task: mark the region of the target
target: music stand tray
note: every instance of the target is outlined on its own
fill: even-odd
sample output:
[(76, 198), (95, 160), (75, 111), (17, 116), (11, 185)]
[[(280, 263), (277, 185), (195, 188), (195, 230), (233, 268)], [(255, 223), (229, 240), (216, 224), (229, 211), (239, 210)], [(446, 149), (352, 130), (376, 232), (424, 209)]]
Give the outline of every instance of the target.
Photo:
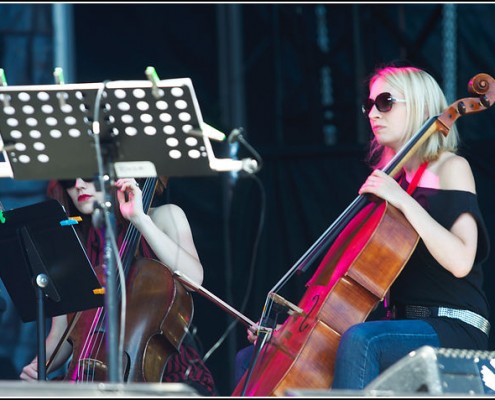
[[(0, 266), (0, 277), (3, 281), (7, 290), (23, 321), (27, 323), (36, 319), (36, 285), (33, 281), (40, 269), (44, 269), (49, 281), (49, 285), (45, 294), (44, 303), (46, 316), (51, 317), (103, 306), (104, 302), (103, 290), (99, 281), (72, 225), (61, 225), (61, 221), (67, 221), (67, 215), (60, 203), (54, 199), (3, 212), (3, 222), (0, 222), (0, 251), (2, 255)], [(33, 271), (28, 252), (29, 247), (39, 255), (38, 271)]]

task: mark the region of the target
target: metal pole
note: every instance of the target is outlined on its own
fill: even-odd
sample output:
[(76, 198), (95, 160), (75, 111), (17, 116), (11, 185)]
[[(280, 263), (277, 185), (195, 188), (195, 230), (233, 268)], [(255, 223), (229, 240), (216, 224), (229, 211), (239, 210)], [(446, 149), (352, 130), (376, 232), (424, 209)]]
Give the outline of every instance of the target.
[(457, 98), (456, 93), (457, 71), (457, 25), (456, 21), (457, 13), (456, 4), (448, 3), (443, 5), (442, 33), (443, 53), (442, 62), (443, 60), (443, 89), (449, 104)]
[[(219, 74), (220, 98), (222, 113), (222, 125), (228, 127), (245, 127), (246, 120), (245, 113), (244, 69), (243, 60), (243, 32), (242, 5), (234, 4), (218, 4), (217, 9), (218, 39), (219, 57)], [(238, 177), (238, 172), (231, 172), (223, 176), (222, 186), (223, 190), (224, 250), (225, 274), (225, 289), (227, 302), (233, 305), (232, 282), (232, 259), (230, 235), (230, 219), (234, 188)], [(229, 364), (228, 370), (233, 370), (232, 363), (235, 357), (237, 346), (236, 335), (229, 335), (227, 341)], [(228, 157), (236, 159), (239, 143), (228, 144)], [(233, 386), (233, 376), (229, 376), (229, 387)]]
[(73, 22), (73, 5), (64, 3), (53, 3), (52, 8), (54, 55), (54, 67), (59, 67), (63, 70), (66, 83), (73, 83), (75, 78), (74, 47)]

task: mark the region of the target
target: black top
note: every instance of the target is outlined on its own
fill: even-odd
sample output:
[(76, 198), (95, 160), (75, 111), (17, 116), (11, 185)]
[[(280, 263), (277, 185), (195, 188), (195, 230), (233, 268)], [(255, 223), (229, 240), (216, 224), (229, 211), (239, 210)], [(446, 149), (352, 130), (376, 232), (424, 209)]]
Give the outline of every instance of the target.
[[(439, 306), (469, 310), (489, 319), (489, 305), (483, 289), (483, 276), (482, 263), (487, 258), (489, 251), (489, 240), (476, 195), (467, 191), (451, 190), (443, 190), (418, 187), (412, 195), (430, 214), (436, 221), (449, 230), (460, 215), (467, 212), (472, 214), (478, 223), (478, 248), (474, 266), (468, 275), (463, 278), (457, 278), (438, 263), (427, 250), (421, 239), (410, 259), (399, 276), (393, 284), (390, 291), (390, 304), (433, 306)], [(438, 333), (442, 347), (485, 350), (488, 345), (488, 339), (486, 335), (476, 328), (459, 320), (443, 317), (426, 319)]]

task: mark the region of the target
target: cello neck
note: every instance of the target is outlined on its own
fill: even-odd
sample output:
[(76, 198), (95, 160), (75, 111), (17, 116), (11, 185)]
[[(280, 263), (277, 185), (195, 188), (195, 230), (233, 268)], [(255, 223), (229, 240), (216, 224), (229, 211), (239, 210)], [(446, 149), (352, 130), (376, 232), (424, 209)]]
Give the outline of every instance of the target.
[(442, 129), (438, 122), (438, 116), (435, 116), (426, 121), (423, 125), (394, 156), (382, 170), (390, 176), (395, 176), (421, 145), (435, 132)]
[[(129, 224), (128, 228), (121, 246), (119, 252), (125, 271), (127, 271), (132, 263), (141, 235), (137, 228), (133, 224)], [(144, 212), (147, 213), (151, 205), (157, 182), (156, 176), (151, 178), (147, 178), (144, 183), (142, 189), (142, 203)]]
[[(273, 287), (272, 292), (277, 292), (284, 285), (294, 272), (305, 272), (322, 254), (334, 241), (343, 229), (364, 207), (368, 202), (368, 196), (359, 195), (344, 211), (334, 222), (306, 252), (296, 263), (292, 269)], [(439, 125), (437, 115), (426, 121), (423, 125), (411, 138), (396, 154), (382, 170), (390, 176), (395, 176), (414, 153), (418, 147), (422, 145), (430, 135), (439, 130), (444, 131), (445, 129), (443, 125)]]

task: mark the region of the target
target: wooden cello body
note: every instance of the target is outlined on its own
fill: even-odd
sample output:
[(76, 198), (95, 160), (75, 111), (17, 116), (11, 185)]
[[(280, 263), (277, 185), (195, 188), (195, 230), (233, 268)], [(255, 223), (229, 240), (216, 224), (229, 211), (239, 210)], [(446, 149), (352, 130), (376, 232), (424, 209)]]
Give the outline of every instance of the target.
[[(139, 258), (132, 264), (127, 281), (127, 299), (124, 349), (122, 361), (123, 382), (161, 382), (166, 365), (170, 357), (178, 351), (192, 320), (194, 307), (191, 295), (179, 281), (175, 280), (170, 270), (163, 264), (153, 259)], [(64, 380), (76, 382), (108, 382), (107, 356), (105, 332), (102, 322), (104, 315), (104, 308), (102, 307), (71, 315), (76, 320), (72, 331), (68, 338), (73, 348), (73, 355), (68, 367)], [(94, 270), (100, 281), (105, 282), (101, 267)]]
[(161, 382), (166, 365), (170, 357), (178, 351), (192, 320), (194, 309), (191, 293), (179, 282), (174, 278), (171, 271), (163, 264), (152, 259), (142, 258), (135, 261), (128, 280), (127, 295), (128, 303), (124, 347), (124, 353), (130, 366), (125, 377), (125, 382)]
[[(401, 271), (418, 242), (418, 235), (399, 211), (385, 202), (376, 202), (365, 207), (342, 232), (332, 246), (309, 283), (306, 291), (298, 306), (304, 313), (290, 316), (282, 326), (274, 332), (259, 356), (259, 366), (251, 377), (245, 395), (275, 396), (284, 396), (287, 388), (329, 388), (333, 379), (333, 367), (337, 345), (343, 332), (356, 323), (364, 321), (379, 301), (383, 299), (390, 286)], [(245, 375), (232, 395), (239, 395), (244, 385)]]
[[(418, 243), (419, 237), (400, 211), (378, 198), (367, 203), (361, 196), (348, 210), (335, 229), (329, 229), (312, 248), (319, 251), (324, 240), (332, 244), (308, 284), (306, 292), (298, 304), (298, 311), (290, 316), (280, 327), (273, 331), (264, 345), (260, 346), (258, 357), (234, 390), (233, 396), (286, 396), (286, 389), (329, 389), (333, 381), (335, 358), (341, 335), (351, 326), (364, 321), (375, 307), (385, 296), (390, 287), (404, 267)], [(447, 135), (451, 126), (459, 116), (484, 110), (495, 102), (494, 78), (486, 74), (478, 74), (468, 83), (468, 91), (481, 97), (461, 99), (449, 106), (440, 116), (431, 118), (394, 157), (383, 171), (394, 177), (414, 152), (432, 134), (438, 132)], [(308, 252), (310, 256), (302, 258), (311, 258), (314, 254)]]
[[(171, 271), (162, 263), (154, 259), (133, 257), (140, 239), (140, 234), (134, 226), (130, 225), (122, 242), (120, 253), (126, 277), (126, 313), (122, 360), (123, 382), (161, 382), (169, 358), (178, 351), (191, 322), (194, 309), (192, 297), (183, 284), (175, 279)], [(66, 339), (72, 344), (72, 356), (64, 380), (79, 382), (108, 382), (108, 374), (105, 329), (105, 308), (101, 307), (69, 316), (71, 329)], [(143, 209), (148, 210), (155, 189), (156, 179), (148, 178), (143, 186)], [(96, 266), (95, 272), (102, 285), (106, 284), (103, 267)]]

